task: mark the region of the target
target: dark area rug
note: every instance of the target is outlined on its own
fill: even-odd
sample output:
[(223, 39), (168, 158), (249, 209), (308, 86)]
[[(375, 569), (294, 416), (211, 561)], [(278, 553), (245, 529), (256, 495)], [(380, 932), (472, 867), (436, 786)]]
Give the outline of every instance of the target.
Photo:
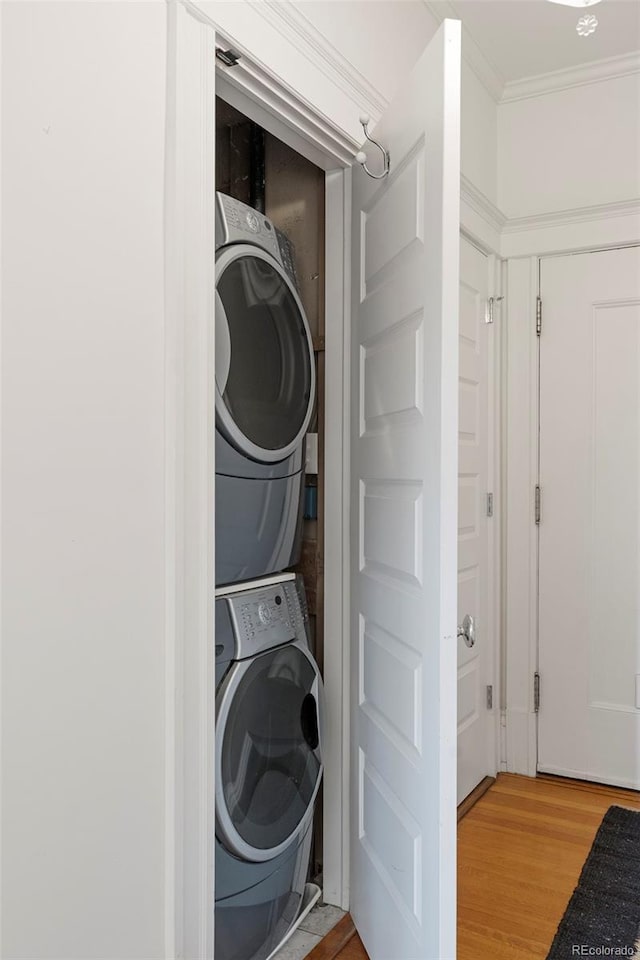
[(635, 946), (640, 930), (640, 812), (613, 805), (605, 815), (599, 828), (575, 889), (559, 926), (546, 960), (571, 960), (576, 957), (636, 957)]

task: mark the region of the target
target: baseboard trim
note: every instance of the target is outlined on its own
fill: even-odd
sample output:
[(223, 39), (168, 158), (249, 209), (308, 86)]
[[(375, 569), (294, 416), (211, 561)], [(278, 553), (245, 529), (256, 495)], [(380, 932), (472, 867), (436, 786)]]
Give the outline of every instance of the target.
[(457, 819), (458, 823), (462, 819), (490, 788), (496, 781), (496, 777), (486, 776), (474, 789), (457, 807)]
[(609, 794), (621, 792), (632, 796), (637, 799), (638, 793), (638, 789), (633, 786), (626, 786), (599, 780), (592, 780), (580, 777), (570, 777), (565, 774), (542, 771), (538, 771), (536, 775), (537, 779), (567, 787), (583, 790), (588, 787), (589, 789), (602, 794)]
[(347, 913), (338, 923), (307, 956), (306, 960), (334, 960), (339, 954), (345, 946), (356, 934), (356, 929), (350, 914)]

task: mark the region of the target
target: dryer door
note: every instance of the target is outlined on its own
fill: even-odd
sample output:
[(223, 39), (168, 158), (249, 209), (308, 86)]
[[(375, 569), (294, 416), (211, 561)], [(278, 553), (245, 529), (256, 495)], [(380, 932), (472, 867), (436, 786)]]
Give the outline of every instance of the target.
[(272, 256), (251, 244), (237, 244), (221, 249), (216, 260), (216, 410), (218, 426), (240, 452), (258, 461), (269, 463), (285, 459), (301, 443), (308, 426), (314, 402), (315, 372), (312, 341), (303, 308), (297, 293), (288, 276)]
[(287, 644), (247, 660), (237, 662), (228, 674), (218, 696), (216, 710), (216, 827), (219, 838), (231, 853), (245, 860), (262, 861), (275, 857), (289, 846), (309, 824), (322, 774), (319, 705), (322, 687), (317, 665), (303, 644)]

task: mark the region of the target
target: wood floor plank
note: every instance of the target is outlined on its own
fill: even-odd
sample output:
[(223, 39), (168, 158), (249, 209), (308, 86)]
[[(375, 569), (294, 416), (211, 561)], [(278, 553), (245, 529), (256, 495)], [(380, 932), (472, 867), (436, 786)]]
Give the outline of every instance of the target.
[(360, 937), (356, 934), (348, 942), (339, 954), (337, 960), (368, 960), (368, 958)]

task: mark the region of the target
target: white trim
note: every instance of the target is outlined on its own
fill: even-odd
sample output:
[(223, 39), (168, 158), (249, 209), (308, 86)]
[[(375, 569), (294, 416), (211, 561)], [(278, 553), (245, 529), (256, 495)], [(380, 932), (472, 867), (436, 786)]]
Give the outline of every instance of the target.
[(563, 769), (547, 765), (539, 768), (539, 772), (559, 776), (594, 782), (600, 784), (608, 784), (620, 788), (633, 790), (637, 795), (638, 785), (636, 780), (612, 778), (599, 774), (595, 777), (592, 772), (575, 769)]
[(526, 217), (508, 219), (501, 215), (505, 234), (518, 233), (535, 230), (549, 229), (559, 225), (590, 222), (629, 216), (640, 217), (640, 198), (618, 201), (597, 205), (576, 208), (533, 215)]
[[(172, 122), (176, 116), (177, 75), (176, 6), (167, 6), (167, 123), (165, 135), (165, 221), (164, 225), (165, 263), (165, 439), (164, 447), (165, 505), (165, 748), (164, 861), (164, 959), (168, 960), (177, 955), (177, 946), (182, 937), (182, 911), (177, 892), (181, 884), (182, 834), (181, 822), (183, 789), (177, 770), (181, 760), (182, 725), (180, 721), (179, 709), (182, 675), (178, 658), (178, 646), (182, 643), (181, 626), (178, 621), (178, 596), (182, 589), (180, 577), (183, 558), (178, 539), (178, 496), (183, 494), (179, 481), (178, 422), (181, 412), (178, 382), (179, 290), (177, 267), (181, 254), (174, 224), (177, 214), (177, 195), (173, 208), (170, 202), (170, 191), (176, 186), (178, 161), (177, 149), (171, 149)], [(171, 275), (172, 265), (177, 272)]]
[(506, 710), (506, 772), (515, 773), (527, 776), (535, 777), (537, 772), (537, 723), (536, 716), (530, 710), (517, 708)]
[(323, 798), (323, 899), (346, 910), (349, 906), (348, 852), (349, 848), (349, 729), (348, 668), (349, 565), (348, 561), (349, 459), (348, 413), (349, 409), (349, 322), (350, 180), (350, 170), (328, 173), (326, 180), (325, 314), (332, 320), (325, 325), (325, 557), (331, 557), (331, 563), (325, 563), (324, 627), (325, 741), (325, 780)]
[(214, 357), (213, 353), (214, 231), (214, 174), (215, 34), (210, 25), (185, 4), (172, 2), (168, 6), (167, 122), (166, 145), (166, 427), (165, 432), (167, 625), (166, 642), (166, 750), (165, 957), (213, 958), (213, 907), (214, 797), (213, 770), (215, 693), (214, 684), (213, 536), (214, 522)]
[(503, 573), (505, 588), (505, 617), (504, 621), (506, 668), (506, 758), (508, 771), (534, 776), (536, 771), (536, 717), (533, 707), (533, 678), (537, 665), (537, 528), (534, 521), (534, 489), (538, 481), (537, 460), (538, 418), (538, 339), (536, 335), (535, 305), (538, 288), (538, 257), (510, 260), (507, 266), (507, 313), (506, 432), (504, 437), (505, 479), (504, 499), (505, 535), (505, 551)]
[(501, 239), (501, 251), (504, 258), (537, 255), (544, 255), (568, 251), (578, 251), (637, 243), (640, 239), (640, 199), (635, 199), (506, 220)]
[(537, 75), (509, 81), (505, 80), (496, 66), (492, 64), (473, 38), (466, 26), (464, 19), (456, 10), (456, 4), (447, 0), (422, 0), (437, 24), (447, 17), (462, 20), (463, 38), (463, 58), (497, 105), (524, 99), (542, 96), (562, 90), (640, 73), (640, 53), (636, 51)]
[(634, 51), (629, 53), (558, 70), (543, 74), (506, 82), (499, 102), (503, 103), (541, 96), (567, 89), (640, 73), (640, 52)]
[[(4, 926), (2, 905), (4, 901), (3, 892), (3, 826), (4, 822), (3, 807), (2, 775), (4, 771), (3, 760), (3, 753), (4, 733), (2, 721), (4, 711), (0, 710), (0, 959), (3, 955), (3, 930)], [(0, 443), (0, 547), (4, 542), (3, 533), (4, 519), (2, 508), (4, 501), (2, 494), (4, 474), (2, 468), (2, 455), (3, 447)], [(0, 68), (0, 185), (2, 181), (2, 133), (3, 129), (2, 120), (2, 79), (3, 73)], [(2, 356), (3, 339), (2, 286), (3, 272), (0, 266), (0, 360)], [(2, 622), (0, 619), (0, 705), (2, 701), (3, 661), (3, 638)], [(3, 408), (2, 399), (4, 395), (2, 376), (3, 367), (0, 362), (0, 436), (2, 436)], [(0, 265), (3, 263), (2, 256), (2, 209), (3, 191), (0, 189)], [(0, 549), (0, 610), (3, 609), (2, 603), (3, 585), (2, 573), (3, 563), (3, 549)], [(2, 49), (3, 29), (3, 17), (4, 5), (0, 3), (0, 50)]]
[[(488, 600), (489, 629), (492, 640), (492, 660), (491, 669), (493, 689), (493, 708), (494, 734), (491, 748), (492, 772), (493, 776), (499, 770), (500, 754), (501, 665), (503, 656), (502, 641), (502, 605), (501, 566), (502, 508), (502, 346), (505, 339), (505, 328), (506, 312), (501, 302), (496, 304), (494, 323), (489, 326), (488, 343), (488, 488), (493, 494), (494, 508), (493, 517), (488, 527)], [(502, 291), (502, 264), (495, 254), (490, 254), (488, 258), (489, 281), (488, 296), (499, 296)]]
[[(241, 56), (239, 62), (229, 69), (217, 61), (218, 75), (218, 92), (224, 99), (271, 132), (285, 141), (321, 168), (326, 170), (350, 164), (361, 145), (328, 118), (318, 113), (315, 107), (303, 98), (268, 67), (262, 63), (236, 38), (217, 26), (216, 31), (221, 47), (230, 47)], [(264, 14), (266, 3), (252, 4), (253, 10)], [(326, 73), (326, 66), (317, 68)]]
[(480, 215), (481, 215), (488, 225), (492, 227), (498, 233), (502, 230), (506, 222), (506, 218), (499, 208), (463, 174), (461, 176), (461, 194), (467, 204)]
[(366, 112), (370, 113), (374, 121), (379, 117), (389, 102), (380, 91), (338, 51), (310, 21), (303, 12), (304, 4), (294, 3), (289, 0), (263, 0), (256, 5), (256, 11), (262, 16), (289, 42), (305, 55), (310, 62), (351, 99), (357, 98)]
[(504, 216), (494, 203), (465, 176), (461, 173), (460, 190), (460, 215), (461, 231), (485, 252), (496, 254), (500, 252), (501, 244), (501, 232), (506, 221)]
[(275, 135), (292, 146), (313, 163), (325, 170), (350, 164), (360, 145), (326, 118), (317, 113), (312, 106), (300, 97), (265, 68), (250, 60), (248, 52), (234, 41), (233, 48), (242, 51), (242, 59), (235, 68), (218, 67), (218, 91), (225, 100)]

